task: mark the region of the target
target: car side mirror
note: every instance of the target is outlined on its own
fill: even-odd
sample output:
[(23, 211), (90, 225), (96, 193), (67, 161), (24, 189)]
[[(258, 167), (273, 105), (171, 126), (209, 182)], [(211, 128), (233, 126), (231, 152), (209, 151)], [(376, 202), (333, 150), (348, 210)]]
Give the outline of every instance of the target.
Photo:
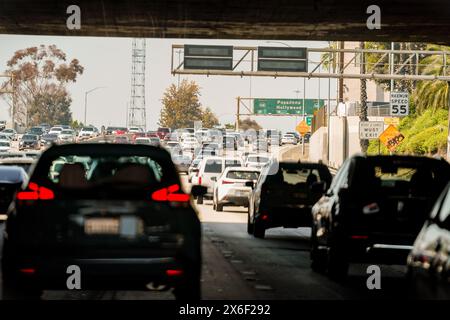
[(248, 187), (252, 188), (253, 190), (255, 186), (254, 187), (254, 182), (252, 181), (247, 181), (246, 183), (245, 181), (245, 186)]
[(211, 181), (212, 181), (216, 182), (217, 180), (217, 178), (215, 177), (211, 177)]
[(310, 188), (313, 193), (325, 193), (326, 189), (326, 183), (323, 181), (319, 181), (321, 182), (314, 182), (310, 187)]
[(192, 196), (196, 197), (205, 195), (207, 192), (207, 187), (199, 185), (193, 185), (191, 189), (191, 192)]

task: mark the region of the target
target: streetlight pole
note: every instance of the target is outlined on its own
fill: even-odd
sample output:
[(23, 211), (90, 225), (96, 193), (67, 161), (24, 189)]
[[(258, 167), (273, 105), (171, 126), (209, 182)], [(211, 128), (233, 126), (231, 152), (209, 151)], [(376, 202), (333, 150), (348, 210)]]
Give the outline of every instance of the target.
[(105, 88), (107, 87), (97, 87), (95, 88), (94, 88), (85, 92), (85, 102), (84, 119), (84, 125), (87, 126), (87, 98), (88, 94), (94, 91), (100, 89)]

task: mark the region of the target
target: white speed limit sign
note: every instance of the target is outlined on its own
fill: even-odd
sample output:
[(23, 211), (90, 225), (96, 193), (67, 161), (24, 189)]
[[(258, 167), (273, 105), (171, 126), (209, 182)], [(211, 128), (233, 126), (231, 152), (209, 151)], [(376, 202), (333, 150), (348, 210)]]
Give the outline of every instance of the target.
[(393, 116), (407, 116), (409, 113), (409, 93), (407, 92), (391, 92), (390, 101), (390, 115)]

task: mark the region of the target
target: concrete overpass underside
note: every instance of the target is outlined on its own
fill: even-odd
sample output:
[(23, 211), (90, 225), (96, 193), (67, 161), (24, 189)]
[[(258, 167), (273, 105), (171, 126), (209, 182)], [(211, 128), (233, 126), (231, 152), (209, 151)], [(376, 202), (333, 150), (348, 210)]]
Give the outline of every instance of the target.
[[(450, 3), (446, 0), (381, 0), (377, 1), (335, 0), (149, 0), (106, 1), (88, 0), (68, 1), (64, 0), (0, 0), (0, 34), (22, 34), (80, 36), (126, 37), (177, 38), (239, 39), (321, 40), (414, 41), (449, 43), (450, 17)], [(381, 30), (369, 30), (366, 26), (367, 15), (366, 10), (370, 4), (377, 4), (381, 9)], [(81, 30), (70, 30), (66, 27), (67, 7), (76, 3), (81, 9)]]

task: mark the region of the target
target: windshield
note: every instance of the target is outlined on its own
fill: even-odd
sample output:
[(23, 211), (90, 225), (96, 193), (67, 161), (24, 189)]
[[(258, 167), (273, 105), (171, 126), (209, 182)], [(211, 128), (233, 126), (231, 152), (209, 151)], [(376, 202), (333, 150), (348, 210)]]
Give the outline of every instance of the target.
[(253, 171), (231, 171), (231, 170), (227, 173), (226, 178), (244, 180), (257, 180), (259, 176), (259, 172)]
[(39, 138), (35, 135), (24, 135), (22, 138), (22, 140), (26, 140), (31, 141), (37, 140)]

